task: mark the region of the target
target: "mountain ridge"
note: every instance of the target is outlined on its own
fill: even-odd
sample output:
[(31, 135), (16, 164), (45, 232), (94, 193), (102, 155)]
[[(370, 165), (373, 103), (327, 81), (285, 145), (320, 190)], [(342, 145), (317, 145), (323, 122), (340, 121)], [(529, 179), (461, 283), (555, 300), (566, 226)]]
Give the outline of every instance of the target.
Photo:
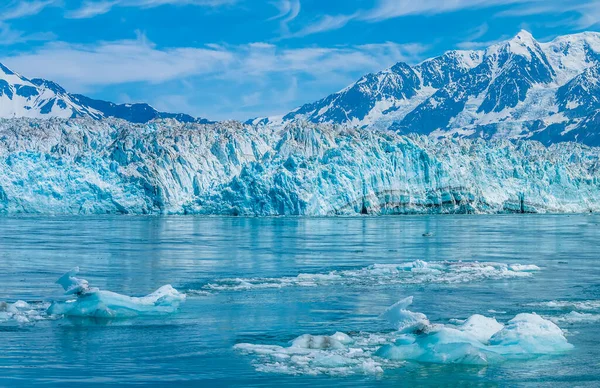
[[(253, 124), (278, 125), (301, 120), (317, 123), (329, 123), (394, 130), (403, 134), (416, 133), (436, 137), (528, 138), (541, 141), (547, 144), (563, 141), (579, 141), (591, 145), (600, 145), (600, 130), (596, 125), (600, 112), (595, 93), (585, 91), (598, 86), (600, 73), (592, 71), (600, 65), (600, 33), (590, 32), (560, 36), (548, 42), (539, 43), (528, 31), (522, 30), (511, 39), (494, 44), (483, 50), (451, 50), (413, 66), (400, 62), (380, 72), (367, 74), (351, 85), (318, 101), (306, 104), (280, 117), (254, 119)], [(592, 109), (573, 109), (574, 104)]]
[(39, 78), (29, 79), (17, 73), (0, 63), (0, 117), (5, 118), (23, 117), (28, 118), (67, 118), (88, 117), (96, 120), (110, 117), (122, 119), (134, 123), (145, 123), (154, 119), (173, 118), (183, 122), (204, 124), (212, 122), (203, 118), (195, 118), (186, 114), (161, 112), (146, 103), (116, 104), (111, 102), (90, 98), (80, 94), (70, 94), (60, 85), (52, 81)]

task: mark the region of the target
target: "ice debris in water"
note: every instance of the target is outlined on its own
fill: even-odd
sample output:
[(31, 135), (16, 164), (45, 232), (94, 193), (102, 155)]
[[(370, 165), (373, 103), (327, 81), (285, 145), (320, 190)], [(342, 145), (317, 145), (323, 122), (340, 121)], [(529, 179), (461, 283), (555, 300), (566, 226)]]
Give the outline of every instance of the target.
[[(525, 306), (534, 306), (548, 310), (549, 310), (548, 314), (544, 314), (547, 318), (556, 323), (561, 324), (580, 324), (600, 322), (600, 300), (574, 300), (570, 301), (562, 300), (553, 300), (553, 301), (529, 303)], [(560, 315), (554, 315), (558, 311), (562, 312), (569, 311), (568, 313)]]
[(287, 346), (250, 344), (246, 343), (236, 344), (235, 349), (245, 354), (256, 355), (255, 367), (258, 371), (291, 374), (326, 374), (341, 375), (364, 374), (381, 374), (387, 369), (400, 367), (408, 362), (481, 365), (508, 361), (533, 359), (542, 356), (556, 355), (569, 351), (573, 346), (569, 344), (562, 331), (556, 324), (533, 313), (520, 313), (505, 324), (481, 315), (473, 315), (459, 325), (432, 324), (424, 314), (407, 310), (412, 303), (412, 297), (403, 299), (388, 309), (380, 316), (391, 324), (395, 331), (380, 333), (369, 333), (361, 332), (352, 336), (342, 333), (327, 336), (303, 335), (295, 339)]
[(0, 323), (13, 322), (21, 324), (29, 323), (39, 321), (47, 318), (45, 312), (49, 305), (48, 303), (40, 302), (34, 302), (30, 303), (20, 300), (13, 303), (0, 302)]
[(78, 266), (62, 276), (57, 282), (64, 288), (66, 295), (76, 295), (76, 299), (71, 299), (64, 302), (54, 301), (48, 309), (48, 314), (82, 317), (111, 318), (125, 318), (143, 316), (169, 314), (175, 312), (186, 299), (186, 295), (179, 292), (170, 285), (163, 286), (154, 292), (144, 297), (133, 297), (119, 294), (109, 291), (105, 291), (89, 287), (88, 281), (74, 277), (79, 271)]
[(584, 300), (578, 301), (552, 300), (554, 301), (542, 302), (538, 302), (526, 304), (526, 306), (542, 307), (543, 308), (561, 310), (578, 310), (591, 311), (600, 310), (600, 300)]
[(320, 274), (300, 274), (294, 277), (268, 278), (235, 278), (218, 280), (203, 286), (203, 290), (218, 291), (243, 291), (247, 290), (292, 287), (304, 287), (334, 285), (342, 284), (371, 286), (378, 285), (411, 284), (434, 283), (461, 283), (491, 279), (517, 278), (528, 277), (534, 272), (541, 269), (535, 265), (507, 264), (502, 263), (486, 262), (440, 261), (427, 262), (420, 260), (395, 264), (375, 264), (367, 267), (354, 270), (338, 270)]

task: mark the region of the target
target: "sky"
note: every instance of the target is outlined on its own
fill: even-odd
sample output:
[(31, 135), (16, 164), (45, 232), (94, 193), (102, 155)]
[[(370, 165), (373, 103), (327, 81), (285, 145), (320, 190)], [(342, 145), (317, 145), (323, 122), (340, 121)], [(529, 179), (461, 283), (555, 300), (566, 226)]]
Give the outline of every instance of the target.
[(595, 0), (146, 0), (4, 0), (0, 2), (0, 62), (28, 78), (46, 78), (59, 83), (70, 92), (120, 103), (145, 102), (162, 111), (184, 113), (215, 120), (251, 118), (283, 114), (302, 104), (314, 101), (343, 88), (367, 73), (381, 70), (399, 61), (414, 64), (452, 49), (480, 49), (515, 35), (522, 29), (529, 30), (538, 41), (548, 41), (559, 35), (600, 30), (600, 1)]

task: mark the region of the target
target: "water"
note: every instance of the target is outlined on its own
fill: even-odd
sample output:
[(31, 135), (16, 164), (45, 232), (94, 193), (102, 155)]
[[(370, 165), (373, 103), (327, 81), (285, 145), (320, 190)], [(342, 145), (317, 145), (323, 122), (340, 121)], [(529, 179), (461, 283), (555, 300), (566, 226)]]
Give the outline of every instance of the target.
[[(21, 324), (11, 321), (0, 323), (0, 386), (64, 386), (70, 383), (83, 383), (87, 386), (141, 384), (192, 386), (269, 386), (283, 384), (294, 386), (388, 386), (449, 383), (488, 386), (540, 385), (597, 386), (600, 379), (598, 355), (600, 301), (600, 217), (596, 215), (566, 216), (460, 216), (307, 219), (299, 218), (93, 217), (29, 217), (0, 219), (0, 301), (47, 302), (62, 299), (63, 290), (53, 282), (73, 266), (81, 266), (81, 275), (95, 287), (141, 297), (168, 283), (189, 296), (175, 315), (117, 320), (62, 318)], [(378, 316), (389, 306), (409, 295), (415, 296), (412, 310), (426, 313), (431, 321), (447, 324), (479, 313), (505, 322), (518, 313), (534, 311), (557, 322), (575, 348), (567, 354), (520, 362), (506, 362), (483, 366), (421, 364), (412, 362), (385, 368), (382, 374), (336, 375), (290, 375), (264, 372), (260, 357), (235, 351), (234, 346), (241, 343), (289, 346), (288, 342), (305, 333), (332, 335), (336, 330), (356, 335), (386, 332)], [(428, 262), (451, 260), (533, 264), (541, 268), (525, 276), (455, 277), (408, 277), (401, 281), (391, 275), (372, 271), (372, 264), (394, 264), (419, 260)], [(572, 311), (591, 315), (578, 320), (566, 315)], [(298, 274), (307, 274), (308, 283), (296, 280)]]

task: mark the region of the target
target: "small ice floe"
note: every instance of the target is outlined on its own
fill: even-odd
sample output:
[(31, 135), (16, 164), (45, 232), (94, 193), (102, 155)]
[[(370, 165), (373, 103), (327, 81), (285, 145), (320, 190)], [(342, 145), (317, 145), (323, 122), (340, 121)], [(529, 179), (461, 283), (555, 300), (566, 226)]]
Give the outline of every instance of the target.
[(141, 316), (161, 315), (173, 313), (178, 309), (181, 303), (185, 301), (186, 295), (179, 292), (170, 285), (163, 286), (154, 292), (144, 297), (134, 297), (123, 295), (109, 291), (105, 291), (90, 287), (87, 280), (76, 278), (80, 268), (76, 267), (64, 275), (56, 282), (64, 288), (66, 295), (76, 297), (65, 301), (56, 301), (51, 304), (47, 311), (49, 315), (58, 315), (78, 317), (111, 318), (127, 318)]
[[(565, 324), (570, 325), (595, 323), (600, 322), (600, 300), (552, 300), (554, 301), (538, 302), (526, 304), (526, 306), (534, 306), (546, 310), (543, 315), (548, 319), (558, 324)], [(560, 312), (560, 316), (556, 314)]]
[(388, 321), (394, 330), (381, 333), (360, 332), (352, 336), (342, 333), (330, 335), (303, 335), (290, 342), (288, 346), (241, 343), (233, 347), (240, 353), (256, 356), (254, 364), (258, 371), (276, 373), (317, 375), (322, 374), (341, 375), (364, 374), (381, 374), (387, 369), (400, 367), (408, 362), (450, 364), (485, 365), (515, 360), (526, 360), (565, 353), (574, 347), (568, 343), (562, 330), (554, 323), (536, 314), (521, 313), (503, 325), (495, 319), (476, 314), (456, 325), (431, 323), (425, 314), (411, 311), (407, 308), (412, 304), (412, 296), (402, 300), (387, 309), (380, 317)]
[(29, 303), (24, 301), (17, 301), (13, 303), (0, 302), (0, 323), (13, 322), (20, 324), (30, 323), (46, 319), (45, 311), (48, 307), (49, 303), (39, 302), (33, 302)]
[(575, 324), (582, 324), (595, 323), (600, 322), (600, 314), (583, 313), (575, 311), (571, 311), (571, 312), (563, 315), (557, 316), (550, 316), (547, 318), (558, 324), (566, 324), (570, 325)]
[(333, 285), (345, 285), (368, 286), (404, 284), (441, 283), (464, 283), (477, 281), (529, 277), (534, 273), (541, 270), (537, 265), (510, 264), (491, 262), (435, 261), (428, 262), (421, 260), (403, 262), (396, 264), (375, 264), (359, 269), (339, 270), (316, 274), (302, 273), (293, 277), (267, 278), (231, 278), (216, 280), (201, 287), (205, 291), (240, 291), (294, 287), (309, 287)]
[(593, 311), (600, 311), (600, 300), (552, 300), (554, 301), (541, 302), (529, 303), (525, 305), (528, 306), (539, 307), (551, 310), (570, 310)]

